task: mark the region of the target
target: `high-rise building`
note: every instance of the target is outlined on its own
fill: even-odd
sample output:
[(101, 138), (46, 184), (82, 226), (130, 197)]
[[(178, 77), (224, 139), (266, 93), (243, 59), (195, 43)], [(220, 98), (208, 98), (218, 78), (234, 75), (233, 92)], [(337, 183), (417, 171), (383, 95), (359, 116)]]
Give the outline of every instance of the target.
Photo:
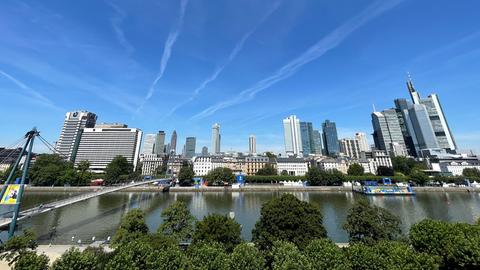
[(256, 137), (254, 135), (250, 135), (249, 138), (249, 154), (256, 154)]
[(176, 130), (174, 130), (171, 136), (171, 139), (169, 152), (172, 153), (176, 153), (177, 139), (177, 135)]
[(422, 99), (419, 94), (414, 87), (410, 77), (407, 82), (407, 87), (411, 96), (413, 104), (420, 104), (425, 105), (426, 109), (428, 113), (431, 124), (439, 147), (447, 150), (454, 151), (457, 149), (456, 143), (447, 121), (439, 100), (438, 96), (436, 94), (432, 94), (427, 97)]
[(208, 147), (204, 146), (202, 148), (202, 153), (201, 151), (202, 156), (207, 156), (208, 154)]
[(359, 148), (361, 152), (366, 152), (371, 151), (370, 146), (369, 146), (367, 138), (365, 133), (361, 132), (357, 132), (356, 134), (355, 132), (355, 139), (357, 139), (359, 144)]
[(323, 138), (323, 144), (324, 146), (325, 154), (329, 156), (336, 156), (339, 154), (340, 150), (337, 131), (335, 122), (334, 122), (327, 120), (322, 124)]
[(303, 150), (300, 131), (300, 121), (295, 115), (291, 115), (283, 120), (284, 133), (285, 145), (285, 151), (287, 155), (296, 155), (300, 156), (302, 154)]
[(221, 138), (220, 129), (220, 125), (217, 123), (215, 123), (212, 127), (212, 153), (215, 154), (219, 154), (221, 151), (221, 147), (220, 149), (221, 143)]
[(416, 139), (415, 141), (417, 144), (417, 153), (422, 150), (427, 149), (438, 149), (439, 147), (438, 141), (432, 126), (432, 122), (429, 119), (429, 114), (427, 110), (426, 106), (419, 104), (413, 104), (408, 110), (408, 116), (413, 128)]
[(196, 146), (196, 137), (188, 137), (186, 138), (185, 149), (185, 157), (187, 158), (191, 158), (195, 156)]
[(163, 131), (158, 131), (158, 133), (156, 135), (155, 143), (155, 147), (154, 154), (161, 155), (162, 155), (166, 152), (164, 152), (165, 148), (165, 132)]
[(97, 172), (103, 172), (109, 163), (117, 156), (122, 156), (126, 158), (129, 163), (133, 165), (134, 169), (136, 168), (138, 161), (142, 136), (142, 131), (135, 128), (128, 128), (127, 125), (119, 124), (100, 124), (102, 125), (97, 125), (93, 128), (84, 128), (79, 144), (75, 160), (75, 165), (78, 165), (80, 162), (85, 160), (90, 162), (90, 170)]
[(97, 115), (93, 113), (85, 111), (74, 111), (72, 112), (67, 112), (65, 116), (64, 124), (58, 141), (56, 145), (56, 150), (66, 159), (73, 162), (75, 159), (76, 152), (81, 135), (84, 128), (92, 128), (96, 125)]
[(407, 154), (406, 148), (397, 114), (396, 109), (390, 109), (380, 112), (372, 112), (372, 123), (374, 132), (373, 135), (376, 148), (380, 150), (384, 150), (388, 152), (391, 156), (406, 156)]
[(410, 117), (409, 109), (413, 105), (405, 99), (395, 99), (394, 101), (399, 122), (400, 126), (404, 139), (407, 151), (410, 156), (416, 157), (419, 151), (417, 139), (415, 133)]
[(300, 130), (302, 146), (303, 154), (304, 156), (308, 156), (310, 154), (315, 154), (316, 152), (314, 138), (314, 133), (313, 129), (312, 124), (311, 122), (300, 122)]
[(146, 155), (154, 154), (155, 150), (155, 148), (156, 134), (146, 134), (145, 137), (143, 147), (143, 154)]
[(313, 133), (313, 138), (315, 149), (315, 154), (319, 154), (318, 155), (322, 154), (322, 140), (320, 131), (316, 130), (314, 130)]
[(340, 142), (341, 152), (345, 154), (347, 156), (354, 159), (359, 159), (360, 157), (361, 152), (359, 140), (355, 138), (344, 138), (340, 140)]

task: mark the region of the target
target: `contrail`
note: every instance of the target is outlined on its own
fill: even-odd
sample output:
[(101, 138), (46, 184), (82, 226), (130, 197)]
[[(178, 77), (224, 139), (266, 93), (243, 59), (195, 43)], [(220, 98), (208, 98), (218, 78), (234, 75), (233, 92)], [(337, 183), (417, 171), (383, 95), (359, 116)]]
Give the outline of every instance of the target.
[(162, 78), (168, 63), (169, 59), (171, 55), (172, 48), (176, 41), (179, 35), (182, 28), (186, 9), (189, 0), (181, 0), (180, 13), (178, 21), (176, 25), (172, 29), (169, 34), (167, 38), (164, 46), (164, 50), (162, 55), (160, 65), (160, 69), (149, 90), (145, 98), (143, 103), (139, 107), (137, 111), (140, 111), (148, 100), (152, 97), (155, 91), (155, 87), (159, 80)]
[(111, 18), (110, 21), (115, 34), (117, 39), (122, 46), (124, 47), (128, 54), (130, 54), (135, 51), (134, 47), (129, 43), (125, 36), (124, 32), (120, 26), (125, 19), (126, 17), (126, 13), (119, 7), (112, 2), (110, 1), (105, 2), (114, 10), (117, 15)]
[(262, 17), (257, 24), (256, 24), (247, 32), (243, 35), (241, 39), (237, 42), (235, 46), (224, 63), (216, 67), (211, 75), (205, 80), (195, 89), (190, 97), (186, 100), (174, 106), (164, 117), (165, 118), (171, 115), (179, 108), (195, 99), (206, 86), (210, 83), (216, 80), (219, 75), (226, 67), (226, 66), (232, 62), (243, 48), (244, 44), (249, 38), (258, 28), (261, 25), (277, 10), (280, 5), (281, 1), (276, 1)]
[(254, 98), (256, 94), (270, 87), (278, 82), (288, 78), (296, 73), (302, 67), (306, 64), (311, 62), (317, 59), (336, 47), (342, 42), (351, 34), (356, 30), (375, 18), (387, 11), (397, 6), (402, 0), (395, 0), (393, 1), (378, 1), (368, 7), (359, 14), (348, 20), (337, 28), (321, 39), (301, 55), (288, 63), (281, 68), (274, 74), (259, 81), (251, 87), (242, 91), (235, 97), (218, 103), (193, 116), (192, 119), (200, 119), (211, 115), (217, 111), (237, 104), (245, 102)]
[(0, 70), (0, 74), (2, 75), (11, 81), (16, 85), (24, 90), (28, 92), (35, 101), (39, 101), (42, 105), (53, 108), (59, 110), (61, 110), (61, 108), (57, 107), (52, 101), (37, 91), (29, 87), (22, 82), (15, 78), (9, 74), (2, 70)]

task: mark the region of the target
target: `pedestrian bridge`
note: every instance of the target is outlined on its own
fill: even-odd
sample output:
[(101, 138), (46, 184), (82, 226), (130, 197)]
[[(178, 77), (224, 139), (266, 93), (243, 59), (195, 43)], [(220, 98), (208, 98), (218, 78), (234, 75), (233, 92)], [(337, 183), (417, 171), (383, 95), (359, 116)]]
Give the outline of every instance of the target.
[[(26, 210), (20, 212), (17, 221), (19, 221), (41, 214), (63, 207), (83, 201), (106, 194), (142, 185), (151, 184), (165, 179), (155, 179), (153, 180), (134, 182), (120, 186), (104, 187), (96, 191), (82, 194), (65, 199), (45, 204)], [(1, 217), (0, 220), (0, 228), (8, 227), (12, 221), (12, 217), (5, 218)], [(170, 185), (161, 185), (164, 191), (168, 189)], [(7, 212), (4, 214), (11, 214)]]

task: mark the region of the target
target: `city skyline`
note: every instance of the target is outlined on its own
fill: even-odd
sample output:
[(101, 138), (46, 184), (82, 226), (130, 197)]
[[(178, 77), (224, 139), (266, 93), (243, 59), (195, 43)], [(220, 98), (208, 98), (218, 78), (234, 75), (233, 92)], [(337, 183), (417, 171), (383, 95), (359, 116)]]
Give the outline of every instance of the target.
[[(65, 113), (79, 109), (95, 113), (101, 122), (122, 122), (147, 134), (163, 130), (169, 135), (176, 129), (179, 143), (189, 136), (196, 136), (198, 147), (211, 146), (211, 125), (218, 122), (222, 127), (221, 150), (248, 152), (248, 134), (256, 134), (258, 153), (266, 151), (283, 152), (284, 143), (281, 119), (293, 114), (318, 128), (326, 118), (336, 122), (339, 138), (350, 138), (357, 132), (366, 132), (369, 144), (373, 144), (371, 121), (372, 103), (381, 110), (393, 107), (392, 100), (399, 98), (409, 99), (405, 86), (406, 72), (411, 71), (416, 89), (424, 95), (435, 93), (439, 95), (458, 148), (480, 152), (480, 128), (474, 124), (480, 115), (468, 108), (475, 108), (480, 80), (476, 74), (480, 66), (478, 47), (480, 42), (479, 21), (474, 11), (480, 7), (475, 1), (452, 3), (401, 1), (364, 1), (348, 5), (339, 12), (327, 12), (328, 16), (317, 16), (319, 11), (336, 9), (341, 5), (306, 1), (263, 3), (222, 3), (218, 8), (206, 3), (208, 12), (197, 3), (190, 1), (157, 3), (147, 2), (141, 8), (125, 2), (101, 2), (86, 6), (79, 3), (64, 5), (60, 3), (27, 3), (7, 0), (0, 12), (2, 37), (0, 44), (0, 98), (6, 101), (0, 112), (9, 116), (9, 121), (1, 121), (0, 146), (8, 146), (35, 125), (50, 142), (58, 141)], [(94, 10), (87, 19), (77, 17), (87, 9)], [(333, 33), (339, 33), (340, 38), (327, 42)], [(435, 23), (427, 23), (430, 15), (435, 18)], [(35, 149), (41, 153), (47, 149)]]

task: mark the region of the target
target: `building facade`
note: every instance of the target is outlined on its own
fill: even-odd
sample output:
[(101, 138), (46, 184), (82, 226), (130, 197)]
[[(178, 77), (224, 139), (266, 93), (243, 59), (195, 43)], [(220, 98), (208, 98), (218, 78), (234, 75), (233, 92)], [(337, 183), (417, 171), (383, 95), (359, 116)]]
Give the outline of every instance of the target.
[(162, 166), (164, 161), (164, 159), (158, 155), (154, 154), (143, 154), (140, 160), (142, 165), (142, 175), (153, 176), (155, 176), (157, 168)]
[(322, 124), (323, 138), (323, 142), (325, 153), (328, 156), (334, 157), (338, 155), (340, 151), (340, 147), (339, 144), (337, 131), (335, 122), (332, 122), (328, 120), (327, 120)]
[(304, 156), (307, 156), (311, 154), (315, 154), (316, 152), (314, 139), (314, 135), (313, 126), (311, 122), (300, 122), (300, 131), (302, 147), (302, 151)]
[(215, 123), (212, 127), (212, 154), (220, 154), (221, 152), (221, 142), (220, 125), (217, 123)]
[(249, 138), (249, 154), (253, 155), (256, 154), (256, 137), (254, 135), (250, 135)]
[(303, 151), (300, 130), (300, 120), (294, 115), (292, 115), (283, 120), (284, 135), (285, 145), (285, 150), (286, 154), (290, 156), (294, 155), (301, 156)]
[(164, 131), (158, 131), (158, 133), (156, 135), (155, 141), (154, 154), (161, 155), (162, 157), (165, 153), (165, 137), (166, 135)]
[(361, 152), (367, 152), (371, 150), (365, 133), (361, 132), (357, 132), (356, 134), (355, 132), (355, 139), (358, 140), (359, 148)]
[(273, 167), (277, 167), (276, 166), (275, 162), (271, 162), (271, 161), (268, 157), (262, 156), (247, 156), (249, 157), (245, 157), (245, 168), (244, 172), (248, 175), (257, 175), (255, 174), (259, 171), (258, 170), (262, 169), (268, 164), (272, 165)]
[(276, 163), (277, 161), (277, 172), (279, 175), (283, 173), (282, 172), (286, 171), (288, 175), (293, 176), (304, 176), (308, 171), (309, 162), (302, 158), (298, 158), (290, 157), (288, 158), (277, 158)]
[(132, 164), (135, 171), (138, 161), (142, 136), (142, 131), (135, 128), (129, 128), (125, 125), (121, 124), (103, 124), (101, 125), (97, 125), (93, 128), (84, 128), (78, 145), (78, 148), (75, 160), (75, 165), (78, 165), (82, 161), (90, 161), (90, 171), (102, 173), (110, 162), (117, 156), (124, 156), (130, 164)]
[(156, 134), (146, 134), (144, 140), (143, 149), (142, 153), (145, 155), (150, 155), (155, 153), (155, 148)]
[(323, 150), (322, 143), (322, 137), (320, 131), (316, 130), (314, 130), (313, 133), (313, 138), (315, 149), (315, 154), (320, 155), (321, 155)]
[(177, 143), (177, 135), (176, 130), (174, 130), (171, 136), (170, 146), (169, 148), (169, 152), (170, 154), (174, 154), (176, 153)]
[(361, 151), (360, 146), (360, 144), (358, 140), (354, 138), (344, 138), (340, 140), (341, 152), (347, 156), (351, 158), (356, 159), (360, 158)]
[(185, 157), (188, 158), (192, 158), (195, 156), (196, 148), (196, 137), (188, 137), (186, 138), (185, 149)]
[(87, 111), (74, 111), (72, 112), (68, 112), (66, 113), (64, 122), (59, 139), (56, 144), (56, 149), (62, 157), (70, 161), (74, 162), (75, 160), (76, 152), (81, 135), (84, 128), (92, 128), (96, 125), (97, 115)]
[(407, 154), (405, 143), (398, 119), (397, 113), (395, 109), (390, 109), (380, 112), (372, 112), (372, 123), (374, 132), (373, 135), (375, 146), (378, 150), (384, 150), (388, 152), (391, 156), (406, 156)]

